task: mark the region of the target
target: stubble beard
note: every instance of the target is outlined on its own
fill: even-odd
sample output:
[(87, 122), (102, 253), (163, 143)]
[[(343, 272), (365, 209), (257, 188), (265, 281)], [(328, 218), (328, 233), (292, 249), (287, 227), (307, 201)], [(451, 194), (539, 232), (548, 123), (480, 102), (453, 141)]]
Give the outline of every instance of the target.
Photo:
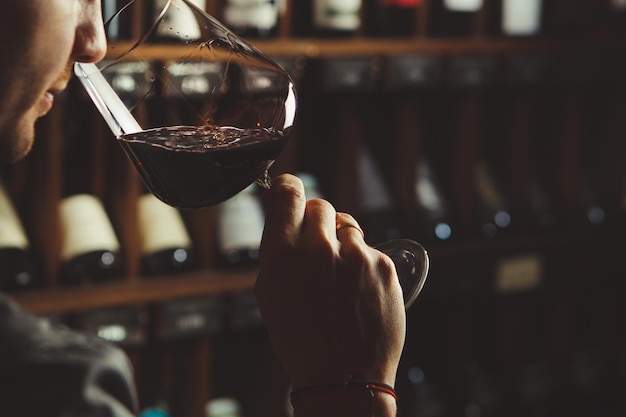
[[(28, 111), (20, 115), (18, 119), (13, 126), (6, 127), (4, 128), (0, 127), (0, 165), (15, 163), (26, 157), (32, 149), (35, 138), (35, 124), (42, 116), (30, 117), (29, 113), (33, 111), (35, 107), (31, 107)], [(66, 66), (63, 72), (55, 81), (53, 85), (66, 85), (72, 74), (73, 62), (69, 62)]]

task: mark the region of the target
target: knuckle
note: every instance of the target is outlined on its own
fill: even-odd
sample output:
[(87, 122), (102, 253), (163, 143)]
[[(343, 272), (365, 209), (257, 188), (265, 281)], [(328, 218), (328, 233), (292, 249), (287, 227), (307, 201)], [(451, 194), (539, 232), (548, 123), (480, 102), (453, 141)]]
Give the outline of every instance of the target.
[(394, 264), (390, 257), (382, 253), (377, 251), (378, 252), (376, 264), (376, 269), (379, 275), (386, 280), (391, 281), (397, 281), (396, 274), (396, 269)]
[(267, 191), (267, 195), (271, 197), (272, 200), (275, 200), (281, 203), (285, 202), (296, 201), (303, 201), (305, 198), (303, 188), (298, 186), (297, 183), (284, 183), (279, 186), (273, 186)]
[(341, 252), (342, 257), (346, 262), (360, 265), (364, 265), (368, 262), (369, 256), (366, 250), (362, 246), (356, 245), (346, 245), (341, 248), (342, 254)]
[(304, 253), (308, 253), (312, 259), (327, 259), (335, 257), (334, 248), (332, 244), (325, 236), (318, 234), (311, 236), (307, 239), (303, 239), (301, 243), (301, 248)]
[(307, 204), (307, 210), (321, 211), (324, 210), (334, 210), (334, 208), (331, 203), (326, 200), (319, 198), (313, 198), (315, 199), (308, 200), (306, 204)]

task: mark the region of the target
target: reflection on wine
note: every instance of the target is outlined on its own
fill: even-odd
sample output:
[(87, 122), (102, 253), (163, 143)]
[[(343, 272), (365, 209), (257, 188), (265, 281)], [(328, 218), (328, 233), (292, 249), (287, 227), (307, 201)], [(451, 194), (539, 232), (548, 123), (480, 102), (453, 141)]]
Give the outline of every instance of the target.
[(212, 206), (226, 200), (245, 188), (256, 179), (264, 187), (270, 187), (265, 173), (284, 146), (288, 136), (270, 129), (242, 129), (227, 127), (203, 126), (205, 127), (177, 126), (175, 127), (159, 128), (122, 136), (118, 139), (137, 169), (148, 188), (163, 201), (175, 207), (188, 209)]

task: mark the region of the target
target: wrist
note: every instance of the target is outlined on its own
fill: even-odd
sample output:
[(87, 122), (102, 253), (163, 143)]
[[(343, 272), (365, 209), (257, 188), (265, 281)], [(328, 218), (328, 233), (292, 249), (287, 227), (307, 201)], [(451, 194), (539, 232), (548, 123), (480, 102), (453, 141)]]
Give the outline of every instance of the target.
[(291, 400), (295, 417), (304, 417), (324, 415), (328, 417), (335, 416), (349, 417), (353, 416), (392, 417), (396, 415), (397, 403), (397, 397), (393, 387), (380, 383), (356, 381), (350, 378), (343, 383), (309, 386), (293, 391), (291, 395)]

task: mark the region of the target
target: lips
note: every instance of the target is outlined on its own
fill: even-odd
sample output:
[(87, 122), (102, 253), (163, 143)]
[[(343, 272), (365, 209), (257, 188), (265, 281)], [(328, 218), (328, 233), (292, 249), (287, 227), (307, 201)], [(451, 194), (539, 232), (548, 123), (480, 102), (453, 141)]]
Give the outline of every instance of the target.
[(55, 96), (65, 90), (66, 86), (67, 86), (67, 82), (59, 82), (43, 94), (40, 100), (39, 105), (40, 117), (44, 116), (50, 111), (53, 106)]

